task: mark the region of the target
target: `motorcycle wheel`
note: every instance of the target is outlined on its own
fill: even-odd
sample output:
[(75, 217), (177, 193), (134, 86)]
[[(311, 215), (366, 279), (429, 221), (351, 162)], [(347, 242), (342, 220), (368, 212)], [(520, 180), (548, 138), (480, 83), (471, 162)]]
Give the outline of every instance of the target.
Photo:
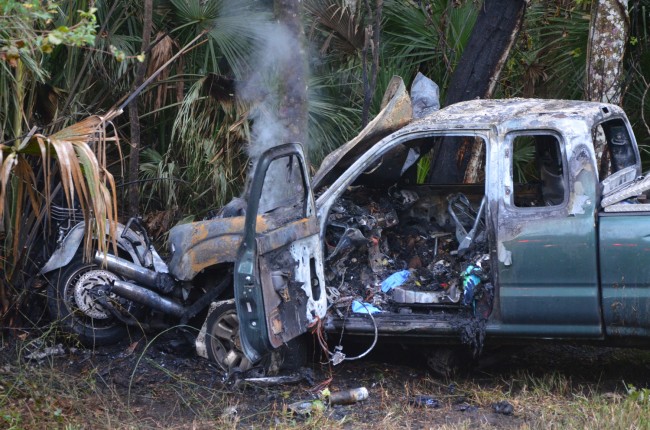
[(252, 367), (252, 363), (244, 354), (241, 346), (241, 342), (239, 334), (239, 321), (234, 300), (226, 300), (218, 303), (210, 314), (207, 319), (205, 342), (208, 356), (210, 360), (214, 362), (226, 372), (230, 373), (235, 371), (244, 372)]
[[(113, 344), (123, 339), (127, 332), (127, 327), (108, 310), (94, 299), (90, 292), (95, 288), (121, 278), (115, 274), (92, 263), (84, 263), (79, 254), (69, 264), (58, 271), (50, 280), (48, 287), (48, 308), (50, 316), (64, 332), (76, 336), (81, 343), (87, 346), (96, 346)], [(133, 303), (113, 295), (108, 295), (108, 299), (117, 303), (130, 312), (135, 309)]]

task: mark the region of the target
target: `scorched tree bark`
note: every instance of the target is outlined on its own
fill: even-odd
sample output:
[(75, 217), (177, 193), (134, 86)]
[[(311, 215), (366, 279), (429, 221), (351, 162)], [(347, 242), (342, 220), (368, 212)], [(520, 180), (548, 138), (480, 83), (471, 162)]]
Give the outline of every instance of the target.
[[(445, 105), (467, 100), (491, 97), (497, 83), (501, 71), (523, 22), (526, 4), (526, 0), (485, 0), (481, 8), (471, 35), (458, 64), (455, 68), (446, 94)], [(475, 142), (469, 140), (462, 144), (455, 144), (446, 141), (436, 149), (432, 162), (429, 179), (432, 183), (470, 182), (475, 179), (476, 172), (466, 172), (468, 165), (475, 165), (471, 161), (473, 156), (477, 158), (483, 149)]]

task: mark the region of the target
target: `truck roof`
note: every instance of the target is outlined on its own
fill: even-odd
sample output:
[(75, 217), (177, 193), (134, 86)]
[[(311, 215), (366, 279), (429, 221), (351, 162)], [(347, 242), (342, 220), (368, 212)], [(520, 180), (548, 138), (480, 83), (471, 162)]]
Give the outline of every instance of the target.
[(451, 127), (458, 128), (487, 128), (508, 122), (516, 121), (528, 124), (535, 121), (539, 121), (542, 127), (546, 121), (557, 119), (574, 119), (591, 123), (612, 115), (623, 114), (622, 109), (615, 105), (605, 103), (573, 100), (536, 99), (511, 98), (509, 99), (480, 99), (462, 102), (448, 106), (412, 123), (407, 127), (419, 128), (423, 126), (438, 128), (437, 124), (445, 128)]
[(388, 104), (358, 136), (335, 150), (324, 159), (312, 182), (315, 190), (332, 183), (359, 156), (391, 133), (395, 135), (407, 135), (414, 132), (427, 131), (460, 130), (488, 130), (494, 128), (504, 131), (515, 129), (556, 128), (566, 124), (566, 120), (574, 120), (576, 124), (580, 123), (582, 131), (592, 128), (594, 124), (610, 117), (624, 117), (624, 112), (620, 107), (606, 103), (572, 100), (511, 98), (507, 99), (479, 99), (456, 103), (434, 112), (420, 119), (412, 120), (411, 101), (400, 78), (399, 84)]

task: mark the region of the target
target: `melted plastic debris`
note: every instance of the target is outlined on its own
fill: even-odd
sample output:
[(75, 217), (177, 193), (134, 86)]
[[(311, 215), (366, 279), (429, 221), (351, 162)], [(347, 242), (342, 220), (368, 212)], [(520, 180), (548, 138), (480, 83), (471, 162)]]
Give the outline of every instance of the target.
[(440, 408), (441, 404), (439, 400), (430, 396), (426, 395), (417, 395), (410, 399), (409, 400), (409, 404), (413, 406), (419, 407), (434, 408)]
[[(494, 295), (490, 274), (490, 264), (484, 220), (480, 219), (482, 195), (466, 196), (455, 191), (440, 195), (392, 187), (385, 191), (359, 186), (349, 190), (335, 204), (329, 216), (326, 237), (327, 254), (326, 277), (328, 285), (328, 297), (333, 305), (332, 311), (342, 317), (351, 312), (363, 312), (426, 313), (434, 311), (457, 313), (461, 339), (477, 356), (482, 348), (485, 330), (485, 321), (490, 314)], [(459, 253), (459, 239), (466, 240), (467, 232), (474, 228), (479, 229)], [(365, 303), (362, 310), (358, 303)]]
[[(329, 287), (328, 295), (338, 309), (348, 308), (355, 299), (383, 310), (397, 312), (399, 307), (415, 305), (443, 305), (459, 307), (462, 303), (474, 313), (477, 303), (484, 295), (480, 286), (489, 280), (489, 258), (484, 234), (480, 234), (464, 255), (459, 257), (457, 250), (459, 246), (455, 232), (460, 229), (456, 224), (461, 224), (463, 232), (478, 224), (475, 217), (478, 212), (466, 196), (456, 193), (446, 196), (454, 201), (462, 199), (466, 210), (459, 212), (457, 204), (453, 217), (445, 213), (450, 204), (440, 196), (421, 197), (417, 192), (392, 187), (386, 192), (358, 186), (344, 195), (334, 206), (329, 216), (326, 243), (328, 249), (326, 275)], [(465, 279), (472, 279), (471, 286)]]

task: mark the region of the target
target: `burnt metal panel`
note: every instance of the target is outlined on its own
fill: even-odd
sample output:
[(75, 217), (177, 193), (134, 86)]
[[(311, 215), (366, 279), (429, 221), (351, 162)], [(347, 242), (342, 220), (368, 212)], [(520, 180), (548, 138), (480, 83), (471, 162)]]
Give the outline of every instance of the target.
[(300, 260), (299, 256), (293, 255), (289, 245), (261, 256), (259, 260), (259, 271), (260, 285), (264, 292), (263, 296), (264, 308), (267, 318), (267, 333), (269, 341), (273, 348), (277, 348), (304, 332), (309, 323), (308, 312), (304, 311), (309, 300), (307, 293), (310, 287), (309, 282), (309, 276), (305, 279), (300, 279)]
[[(169, 265), (170, 274), (182, 281), (192, 280), (201, 270), (214, 265), (226, 262), (234, 262), (241, 242), (244, 228), (244, 216), (228, 218), (221, 218), (184, 224), (175, 227), (170, 230), (170, 244), (172, 255)], [(257, 216), (257, 232), (267, 231), (273, 222), (262, 216)]]
[(403, 127), (412, 120), (412, 111), (411, 100), (406, 90), (404, 83), (401, 78), (396, 77), (391, 81), (384, 97), (386, 106), (382, 110), (354, 139), (341, 146), (331, 153), (323, 160), (319, 169), (312, 179), (312, 186), (315, 191), (330, 184), (361, 155), (387, 135)]
[(318, 233), (318, 223), (316, 218), (304, 218), (269, 232), (257, 238), (257, 246), (259, 254), (264, 254), (273, 250), (289, 244), (300, 238)]
[(374, 321), (369, 316), (360, 314), (349, 315), (344, 318), (332, 317), (328, 318), (325, 325), (326, 330), (332, 332), (339, 332), (343, 330), (350, 333), (370, 335), (374, 335), (376, 323), (379, 336), (398, 336), (402, 337), (413, 336), (455, 337), (459, 342), (459, 334), (466, 321), (465, 317), (452, 314), (431, 315), (427, 314), (401, 314), (379, 313), (373, 315)]
[[(243, 351), (251, 361), (257, 361), (266, 353), (306, 331), (309, 323), (325, 316), (326, 304), (322, 266), (322, 252), (318, 226), (315, 215), (313, 197), (309, 183), (306, 165), (300, 144), (284, 144), (264, 152), (258, 161), (251, 182), (244, 232), (235, 263), (235, 301), (240, 322), (240, 336)], [(301, 171), (301, 182), (294, 191), (305, 193), (304, 205), (288, 219), (283, 214), (285, 207), (269, 205), (274, 209), (265, 216), (273, 225), (261, 232), (256, 224), (259, 219), (258, 210), (265, 186), (275, 179), (274, 174), (269, 175), (271, 163), (284, 158), (297, 160)], [(312, 277), (318, 277), (318, 293), (312, 287)], [(284, 197), (280, 192), (274, 196)], [(298, 219), (292, 223), (289, 219)], [(317, 272), (313, 275), (312, 268)]]
[(625, 117), (623, 110), (618, 106), (604, 103), (568, 100), (527, 99), (521, 98), (512, 98), (508, 99), (495, 99), (473, 100), (457, 103), (444, 108), (410, 124), (404, 129), (427, 127), (432, 129), (478, 128), (501, 125), (508, 129), (510, 123), (527, 124), (527, 129), (544, 128), (560, 120), (575, 121), (589, 124), (589, 130), (596, 123), (606, 119), (617, 117)]

